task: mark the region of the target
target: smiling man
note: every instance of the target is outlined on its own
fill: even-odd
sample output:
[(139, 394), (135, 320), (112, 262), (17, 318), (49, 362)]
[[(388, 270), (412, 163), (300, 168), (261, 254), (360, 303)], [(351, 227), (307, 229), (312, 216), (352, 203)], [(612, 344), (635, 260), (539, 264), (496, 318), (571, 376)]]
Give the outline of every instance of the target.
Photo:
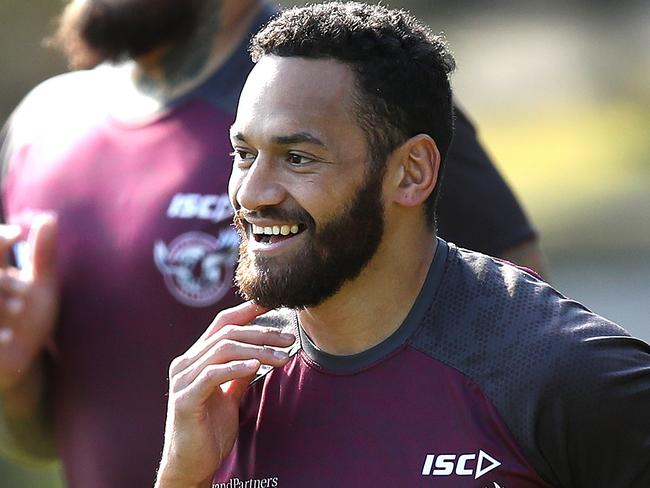
[(534, 276), (502, 261), (456, 247), (435, 236), (436, 202), (452, 130), (453, 111), (448, 77), (455, 64), (444, 42), (404, 12), (354, 3), (331, 3), (289, 10), (271, 22), (252, 41), (255, 66), (245, 85), (231, 132), (234, 160), (229, 190), (241, 243), (237, 283), (250, 302), (222, 313), (190, 349), (172, 362), (165, 443), (157, 487), (375, 487), (379, 486), (640, 487), (650, 484), (650, 348), (618, 327), (566, 298)]
[[(55, 38), (73, 67), (90, 68), (54, 77), (35, 88), (17, 108), (0, 137), (1, 207), (0, 258), (0, 452), (44, 462), (60, 456), (69, 488), (138, 488), (148, 483), (159, 459), (167, 386), (163, 373), (172, 359), (193, 344), (215, 312), (239, 302), (232, 285), (238, 243), (227, 188), (231, 162), (227, 128), (232, 124), (239, 94), (252, 65), (247, 52), (250, 37), (277, 12), (272, 3), (262, 0), (67, 0)], [(535, 231), (484, 150), (470, 122), (456, 109), (456, 133), (446, 166), (446, 191), (440, 200), (438, 233), (459, 245), (503, 257), (542, 272)], [(373, 187), (350, 207), (357, 213), (344, 225), (326, 230), (304, 212), (294, 219), (303, 225), (293, 231), (315, 236), (313, 252), (301, 261), (300, 273), (318, 264), (318, 279), (308, 279), (310, 286), (322, 287), (359, 268), (340, 259), (352, 252), (368, 252), (357, 246), (377, 223), (357, 216), (374, 213)], [(384, 123), (369, 119), (377, 107), (357, 111), (370, 138)], [(307, 143), (313, 134), (301, 131), (278, 136), (286, 143)], [(21, 272), (6, 255), (15, 243)], [(243, 263), (239, 279), (243, 288), (250, 274)], [(292, 225), (277, 226), (277, 235), (292, 234)], [(418, 99), (424, 111), (435, 107), (435, 102)], [(275, 280), (266, 288), (285, 295)], [(382, 134), (371, 147), (382, 148)], [(331, 144), (316, 134), (313, 142)], [(383, 152), (373, 159), (385, 161)], [(374, 76), (386, 76), (382, 68)]]

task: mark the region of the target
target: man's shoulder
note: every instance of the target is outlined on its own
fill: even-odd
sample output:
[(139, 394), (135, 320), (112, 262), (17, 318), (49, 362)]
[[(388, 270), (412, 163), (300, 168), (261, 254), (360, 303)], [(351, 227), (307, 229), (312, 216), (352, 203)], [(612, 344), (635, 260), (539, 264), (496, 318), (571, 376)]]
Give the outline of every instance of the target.
[(96, 68), (91, 70), (72, 71), (54, 76), (36, 85), (25, 97), (17, 108), (17, 112), (36, 111), (43, 112), (54, 106), (59, 106), (76, 102), (80, 102), (93, 92), (93, 88), (97, 86), (105, 75), (105, 69)]
[(452, 247), (450, 252), (441, 286), (417, 332), (412, 338), (412, 344), (422, 352), (456, 369), (479, 385), (497, 407), (530, 402), (536, 405), (550, 396), (569, 394), (574, 400), (581, 400), (575, 394), (578, 389), (593, 387), (624, 366), (627, 357), (638, 355), (641, 362), (649, 360), (648, 347), (643, 341), (633, 338), (620, 326), (594, 313), (581, 304), (564, 296), (550, 285), (528, 272), (506, 262), (478, 253)]
[(54, 124), (58, 126), (73, 123), (83, 123), (84, 118), (95, 110), (93, 109), (101, 99), (102, 92), (101, 83), (104, 77), (102, 70), (98, 69), (77, 71), (57, 75), (42, 82), (30, 91), (21, 102), (10, 117), (7, 126), (8, 133), (13, 147), (20, 147), (31, 142), (40, 134)]

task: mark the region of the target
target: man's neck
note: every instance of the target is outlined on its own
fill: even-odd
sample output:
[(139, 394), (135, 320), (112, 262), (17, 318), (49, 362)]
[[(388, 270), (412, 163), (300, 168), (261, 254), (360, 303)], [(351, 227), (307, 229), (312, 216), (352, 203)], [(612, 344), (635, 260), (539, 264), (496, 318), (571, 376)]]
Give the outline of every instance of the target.
[(208, 0), (201, 15), (201, 21), (190, 37), (173, 45), (163, 46), (154, 51), (136, 59), (133, 77), (136, 88), (145, 95), (162, 103), (178, 98), (194, 88), (220, 68), (239, 45), (244, 41), (253, 20), (263, 6), (263, 2), (258, 0), (224, 1)]
[(317, 347), (324, 352), (337, 355), (349, 355), (362, 352), (381, 342), (397, 330), (409, 313), (424, 283), (435, 254), (436, 240), (432, 239), (430, 230), (427, 235), (411, 236), (380, 247), (377, 253), (359, 277), (343, 285), (340, 291), (317, 307), (309, 308), (298, 312), (299, 319), (303, 328)]

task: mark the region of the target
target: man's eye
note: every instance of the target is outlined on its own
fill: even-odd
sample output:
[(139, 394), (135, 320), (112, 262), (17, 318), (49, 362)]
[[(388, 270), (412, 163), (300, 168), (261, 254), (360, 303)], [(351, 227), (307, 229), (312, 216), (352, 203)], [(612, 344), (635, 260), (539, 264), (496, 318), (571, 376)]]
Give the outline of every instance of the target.
[(287, 156), (287, 160), (291, 165), (298, 166), (302, 166), (310, 163), (315, 161), (315, 159), (301, 154), (289, 153)]
[(247, 150), (240, 149), (236, 149), (229, 155), (234, 158), (234, 162), (251, 162), (255, 159), (255, 155)]

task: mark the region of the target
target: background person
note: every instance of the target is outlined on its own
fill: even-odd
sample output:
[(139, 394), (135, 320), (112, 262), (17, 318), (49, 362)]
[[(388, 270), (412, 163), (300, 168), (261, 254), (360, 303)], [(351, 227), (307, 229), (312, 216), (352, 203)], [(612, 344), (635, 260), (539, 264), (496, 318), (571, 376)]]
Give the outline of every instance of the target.
[[(92, 70), (75, 72), (48, 80), (28, 95), (9, 121), (2, 151), (4, 169), (2, 201), (5, 221), (20, 227), (33, 246), (18, 245), (18, 262), (31, 272), (20, 273), (7, 261), (3, 274), (4, 290), (2, 344), (0, 387), (9, 436), (5, 437), (5, 449), (43, 459), (61, 454), (70, 486), (141, 486), (149, 482), (158, 458), (162, 437), (166, 385), (162, 374), (171, 359), (189, 345), (215, 312), (239, 300), (230, 289), (237, 239), (230, 225), (232, 213), (225, 189), (231, 162), (226, 131), (231, 122), (238, 94), (251, 65), (246, 51), (249, 35), (271, 16), (274, 9), (258, 1), (166, 0), (153, 5), (149, 0), (105, 1), (71, 2), (66, 8), (57, 39), (74, 65), (83, 66), (107, 62)], [(520, 255), (522, 264), (536, 266), (539, 260), (534, 231), (481, 148), (468, 121), (459, 113), (457, 138), (447, 177), (452, 183), (457, 177), (473, 181), (471, 192), (447, 192), (449, 214), (441, 214), (441, 226), (449, 225), (448, 238), (506, 256)], [(17, 227), (6, 226), (1, 236), (4, 253), (21, 238)], [(45, 343), (53, 334), (53, 346), (44, 354)], [(469, 194), (480, 202), (466, 205)], [(52, 425), (55, 441), (47, 443)]]

